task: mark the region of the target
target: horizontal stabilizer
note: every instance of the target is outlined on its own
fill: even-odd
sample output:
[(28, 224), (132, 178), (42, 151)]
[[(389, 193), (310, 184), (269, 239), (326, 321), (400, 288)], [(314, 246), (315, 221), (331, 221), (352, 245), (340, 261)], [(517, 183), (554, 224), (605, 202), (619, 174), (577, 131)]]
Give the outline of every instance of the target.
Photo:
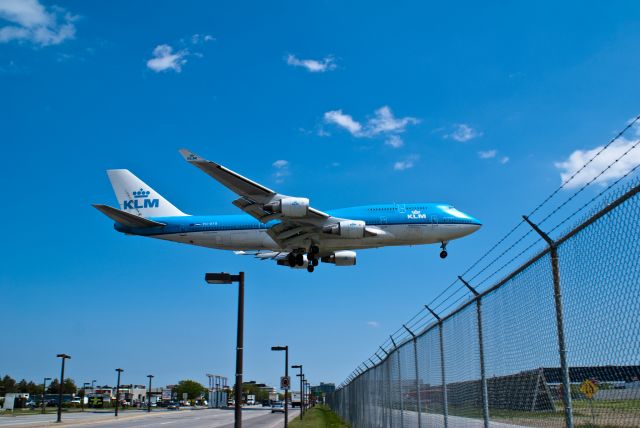
[(98, 204), (93, 204), (93, 206), (108, 217), (116, 222), (129, 227), (136, 228), (148, 228), (165, 226), (165, 223), (158, 222), (145, 218), (137, 216), (115, 208), (106, 205)]

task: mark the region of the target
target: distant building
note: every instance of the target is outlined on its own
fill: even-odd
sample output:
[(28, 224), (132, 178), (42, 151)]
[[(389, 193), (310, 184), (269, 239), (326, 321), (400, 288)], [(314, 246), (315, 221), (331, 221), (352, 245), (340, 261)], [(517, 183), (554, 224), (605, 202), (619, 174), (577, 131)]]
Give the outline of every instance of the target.
[(333, 383), (325, 383), (321, 382), (319, 385), (315, 386), (311, 386), (310, 390), (312, 395), (319, 397), (322, 397), (323, 394), (327, 394), (332, 393), (335, 391), (335, 384)]

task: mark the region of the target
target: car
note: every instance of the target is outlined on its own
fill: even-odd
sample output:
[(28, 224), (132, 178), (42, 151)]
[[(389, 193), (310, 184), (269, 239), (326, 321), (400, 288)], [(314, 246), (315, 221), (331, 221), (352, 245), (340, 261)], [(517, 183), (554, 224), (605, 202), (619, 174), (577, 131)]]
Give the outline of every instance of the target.
[(168, 402), (167, 409), (170, 410), (180, 410), (180, 406), (179, 404), (174, 402), (170, 402), (169, 404)]
[(261, 404), (262, 404), (262, 407), (270, 407), (271, 405), (269, 400), (263, 400)]
[(283, 414), (285, 410), (284, 408), (284, 404), (281, 402), (276, 402), (272, 404), (271, 408), (271, 412), (274, 413), (279, 412), (283, 412)]

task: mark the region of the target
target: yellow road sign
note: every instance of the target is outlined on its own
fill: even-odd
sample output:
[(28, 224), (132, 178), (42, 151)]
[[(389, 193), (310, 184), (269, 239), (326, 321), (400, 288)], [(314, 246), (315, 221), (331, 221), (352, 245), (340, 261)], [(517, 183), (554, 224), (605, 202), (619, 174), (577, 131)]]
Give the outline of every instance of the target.
[(598, 390), (598, 388), (596, 384), (592, 381), (588, 379), (584, 381), (583, 381), (580, 387), (580, 390), (587, 398), (592, 399), (595, 394)]

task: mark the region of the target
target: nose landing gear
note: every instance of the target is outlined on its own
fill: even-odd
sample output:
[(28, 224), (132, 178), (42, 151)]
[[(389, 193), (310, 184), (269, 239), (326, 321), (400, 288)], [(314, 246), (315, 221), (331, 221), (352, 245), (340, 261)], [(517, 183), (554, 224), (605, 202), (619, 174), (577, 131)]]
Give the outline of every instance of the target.
[(440, 253), (440, 257), (441, 259), (445, 259), (446, 258), (448, 254), (446, 250), (446, 247), (448, 243), (449, 242), (443, 241), (441, 247), (442, 251)]

